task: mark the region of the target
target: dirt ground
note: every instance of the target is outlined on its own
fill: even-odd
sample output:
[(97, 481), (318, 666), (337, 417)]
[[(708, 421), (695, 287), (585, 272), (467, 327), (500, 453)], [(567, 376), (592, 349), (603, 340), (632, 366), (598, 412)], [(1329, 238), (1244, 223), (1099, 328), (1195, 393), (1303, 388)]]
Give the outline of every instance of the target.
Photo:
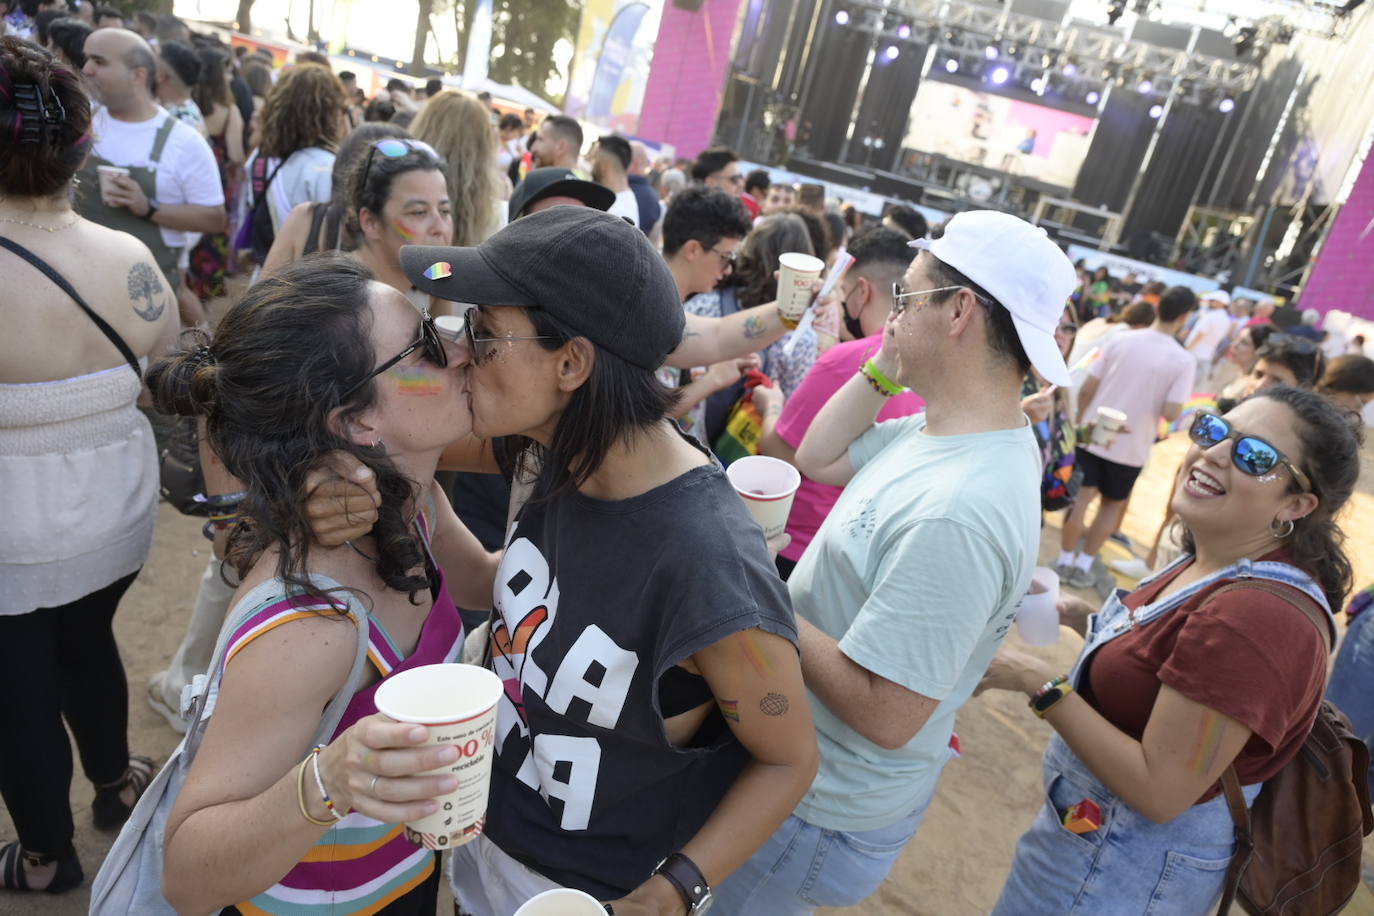
[[(1028, 711), (1023, 698), (1005, 693), (992, 693), (971, 701), (957, 719), (964, 755), (949, 764), (920, 833), (904, 853), (880, 891), (863, 904), (845, 911), (856, 916), (974, 916), (990, 911), (1008, 869), (1017, 837), (1029, 824), (1041, 802), (1039, 758), (1051, 730)], [(132, 751), (162, 759), (175, 747), (177, 737), (143, 699), (148, 676), (165, 667), (180, 640), (209, 554), (209, 543), (200, 536), (200, 521), (183, 517), (163, 505), (151, 558), (122, 604), (115, 622), (130, 684), (130, 744)], [(0, 893), (0, 914), (70, 916), (87, 913), (89, 883), (114, 836), (97, 832), (90, 823), (91, 786), (77, 772), (72, 791), (79, 851), (89, 880), (81, 889), (56, 897)], [(1178, 435), (1156, 448), (1135, 492), (1123, 531), (1137, 543), (1149, 543), (1161, 519), (1167, 491), (1186, 444)], [(1344, 520), (1360, 587), (1374, 579), (1374, 450), (1368, 448), (1361, 488)], [(1041, 651), (1067, 669), (1082, 643), (1065, 628), (1058, 644)], [(1058, 552), (1058, 517), (1048, 519), (1041, 545), (1041, 562), (1050, 563)], [(1374, 914), (1374, 893), (1363, 887), (1347, 913)], [(12, 825), (0, 807), (0, 839), (13, 838)], [(1366, 844), (1366, 854), (1374, 854), (1374, 841)]]

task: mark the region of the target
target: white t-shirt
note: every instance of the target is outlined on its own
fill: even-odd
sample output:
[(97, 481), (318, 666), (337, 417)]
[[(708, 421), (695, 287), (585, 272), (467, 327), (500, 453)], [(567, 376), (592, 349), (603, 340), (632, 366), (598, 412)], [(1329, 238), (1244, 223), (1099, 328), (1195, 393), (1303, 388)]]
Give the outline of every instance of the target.
[[(335, 161), (335, 152), (317, 146), (298, 150), (289, 156), (284, 163), (276, 157), (268, 157), (264, 178), (272, 178), (265, 195), (275, 233), (279, 230), (295, 206), (307, 202), (328, 203), (332, 196), (332, 172)], [(244, 181), (242, 193), (245, 207), (251, 207), (252, 196), (251, 181)], [(250, 176), (259, 154), (256, 150), (245, 164), (246, 173)]]
[(865, 739), (813, 695), (811, 706), (820, 745), (820, 766), (813, 785), (796, 810), (797, 817), (822, 828), (849, 831), (877, 830), (903, 819), (931, 797), (945, 761), (957, 711), (971, 695), (1008, 630), (1028, 588), (1039, 551), (1041, 456), (1031, 427), (955, 436), (926, 435), (924, 413), (879, 423), (848, 447), (850, 461), (857, 470), (800, 560), (788, 584), (795, 611), (838, 641), (842, 653), (869, 671), (939, 702), (926, 723), (904, 747), (889, 751)]
[(1224, 339), (1229, 335), (1231, 328), (1231, 318), (1225, 308), (1209, 308), (1199, 315), (1188, 338), (1189, 342), (1188, 350), (1196, 356), (1211, 358)]
[(608, 211), (612, 215), (624, 218), (628, 220), (637, 227), (639, 221), (640, 213), (637, 199), (632, 189), (627, 189), (616, 193), (616, 199)]
[[(93, 155), (117, 166), (150, 168), (156, 171), (155, 184), (159, 205), (189, 204), (203, 206), (224, 206), (225, 200), (218, 166), (208, 142), (192, 128), (178, 121), (168, 138), (158, 163), (154, 164), (150, 157), (158, 130), (170, 115), (160, 107), (154, 118), (141, 122), (127, 122), (113, 118), (105, 107), (100, 107), (92, 118), (92, 131), (94, 138)], [(170, 247), (186, 247), (199, 235), (161, 227), (163, 242)]]
[(1129, 431), (1120, 431), (1109, 447), (1086, 445), (1089, 452), (1116, 463), (1132, 467), (1143, 467), (1158, 430), (1163, 408), (1166, 403), (1185, 404), (1191, 397), (1198, 362), (1173, 337), (1150, 328), (1118, 334), (1103, 347), (1102, 357), (1090, 366), (1088, 375), (1099, 380), (1099, 387), (1083, 415), (1090, 423), (1099, 405), (1125, 412)]

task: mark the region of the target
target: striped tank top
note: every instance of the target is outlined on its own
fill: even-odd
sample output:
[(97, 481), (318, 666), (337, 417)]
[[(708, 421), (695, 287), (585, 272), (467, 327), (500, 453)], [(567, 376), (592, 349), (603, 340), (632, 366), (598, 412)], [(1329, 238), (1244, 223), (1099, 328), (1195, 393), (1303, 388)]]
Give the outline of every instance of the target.
[[(313, 850), (275, 885), (252, 899), (222, 912), (247, 916), (362, 916), (419, 912), (408, 906), (410, 896), (434, 898), (432, 885), (437, 879), (438, 854), (415, 846), (405, 837), (402, 825), (381, 823), (354, 811), (325, 833)], [(446, 589), (443, 571), (431, 563), (431, 575), (437, 597), (424, 623), (414, 652), (406, 658), (375, 617), (370, 618), (368, 658), (382, 678), (354, 696), (333, 737), (363, 718), (377, 712), (373, 696), (383, 680), (399, 672), (424, 665), (459, 661), (464, 637), (461, 618)], [(310, 595), (278, 595), (265, 602), (239, 625), (228, 642), (226, 665), (238, 650), (271, 629), (312, 614), (331, 612), (329, 604)]]

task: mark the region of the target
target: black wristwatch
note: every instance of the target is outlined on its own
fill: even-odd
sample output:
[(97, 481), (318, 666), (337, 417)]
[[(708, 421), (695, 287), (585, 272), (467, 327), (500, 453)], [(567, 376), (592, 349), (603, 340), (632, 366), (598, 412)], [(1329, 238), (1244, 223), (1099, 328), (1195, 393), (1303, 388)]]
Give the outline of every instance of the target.
[(680, 853), (674, 853), (663, 860), (656, 868), (654, 873), (665, 877), (678, 891), (687, 905), (688, 913), (694, 916), (701, 916), (709, 911), (714, 901), (712, 891), (701, 872), (691, 859)]
[(148, 209), (143, 218), (148, 221), (152, 221), (155, 214), (159, 208), (158, 202), (155, 198), (149, 197), (147, 200)]

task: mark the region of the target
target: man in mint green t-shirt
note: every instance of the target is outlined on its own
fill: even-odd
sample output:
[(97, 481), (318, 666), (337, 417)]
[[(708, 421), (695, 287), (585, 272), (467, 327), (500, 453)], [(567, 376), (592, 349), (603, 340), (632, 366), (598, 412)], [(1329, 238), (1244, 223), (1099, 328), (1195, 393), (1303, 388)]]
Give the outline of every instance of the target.
[[(1052, 384), (1070, 383), (1053, 334), (1077, 276), (1069, 260), (1041, 230), (1002, 212), (974, 211), (955, 215), (934, 238), (911, 243), (922, 251), (906, 273), (885, 329), (883, 347), (820, 411), (797, 450), (797, 464), (810, 479), (846, 488), (794, 572), (789, 584), (800, 633), (803, 666), (822, 752), (818, 776), (796, 811), (763, 848), (716, 890), (720, 912), (756, 916), (809, 913), (817, 906), (852, 906), (876, 890), (919, 825), (946, 759), (956, 711), (970, 696), (1007, 631), (1030, 582), (1039, 547), (1041, 455), (1019, 402), (1022, 379), (1031, 365)], [(887, 398), (908, 387), (926, 400), (926, 413), (874, 425)]]

